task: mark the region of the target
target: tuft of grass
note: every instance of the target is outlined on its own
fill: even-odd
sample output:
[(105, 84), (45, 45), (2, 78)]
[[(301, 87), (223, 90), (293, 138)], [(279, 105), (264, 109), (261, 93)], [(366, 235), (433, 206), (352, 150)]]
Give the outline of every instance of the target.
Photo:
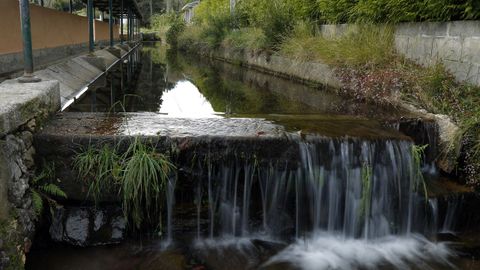
[(87, 197), (91, 196), (97, 204), (104, 195), (114, 190), (121, 173), (121, 167), (120, 158), (115, 149), (107, 144), (99, 149), (92, 145), (90, 145), (85, 149), (74, 156), (73, 167), (78, 173), (80, 178), (87, 183), (89, 187)]
[(119, 154), (118, 145), (115, 147), (108, 145), (98, 148), (92, 144), (74, 157), (74, 168), (82, 179), (88, 183), (89, 187), (88, 196), (92, 197), (97, 204), (105, 194), (110, 194), (117, 192), (121, 195), (122, 201), (122, 206), (126, 219), (131, 222), (138, 230), (145, 220), (152, 222), (160, 218), (161, 210), (161, 200), (167, 183), (175, 168), (166, 155), (156, 152), (156, 148), (143, 142), (137, 138), (130, 143), (128, 148), (123, 154)]
[(362, 25), (353, 25), (348, 28), (345, 33), (331, 37), (315, 36), (313, 25), (303, 22), (299, 22), (295, 26), (290, 34), (284, 40), (280, 47), (280, 54), (306, 61), (318, 61), (337, 66), (366, 66), (375, 67), (388, 65), (395, 57), (395, 53), (393, 45), (393, 36), (394, 31), (392, 27), (388, 26)]
[(123, 209), (126, 217), (128, 217), (138, 229), (143, 222), (145, 215), (149, 220), (153, 217), (159, 217), (161, 195), (165, 190), (169, 178), (174, 168), (174, 166), (165, 155), (156, 152), (155, 148), (146, 146), (136, 138), (122, 157), (125, 159), (123, 173), (120, 179), (121, 187), (121, 192), (123, 195)]

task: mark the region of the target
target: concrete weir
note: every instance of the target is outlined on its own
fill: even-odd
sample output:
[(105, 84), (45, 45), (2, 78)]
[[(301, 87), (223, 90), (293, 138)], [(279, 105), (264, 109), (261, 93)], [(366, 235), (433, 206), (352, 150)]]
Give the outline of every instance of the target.
[[(118, 145), (123, 149), (137, 137), (156, 146), (160, 152), (168, 151), (174, 154), (176, 166), (181, 170), (192, 167), (192, 159), (200, 157), (218, 161), (222, 160), (244, 158), (254, 158), (259, 162), (282, 162), (289, 161), (295, 164), (299, 159), (299, 141), (323, 140), (326, 148), (331, 140), (368, 140), (372, 141), (385, 140), (402, 140), (411, 141), (409, 138), (393, 130), (378, 129), (374, 136), (364, 137), (352, 136), (360, 131), (364, 124), (360, 120), (357, 126), (351, 124), (351, 129), (344, 131), (350, 136), (343, 136), (336, 138), (333, 134), (319, 135), (311, 135), (298, 130), (291, 130), (276, 122), (262, 118), (174, 118), (154, 113), (126, 113), (114, 116), (106, 114), (63, 112), (45, 126), (43, 130), (35, 135), (35, 143), (39, 156), (51, 161), (55, 161), (57, 169), (57, 175), (62, 181), (61, 185), (69, 195), (69, 199), (82, 201), (86, 198), (88, 187), (81, 181), (75, 181), (77, 174), (72, 168), (72, 161), (75, 154), (85, 149), (90, 145), (101, 145), (105, 144)], [(314, 120), (320, 125), (328, 125), (328, 120)]]

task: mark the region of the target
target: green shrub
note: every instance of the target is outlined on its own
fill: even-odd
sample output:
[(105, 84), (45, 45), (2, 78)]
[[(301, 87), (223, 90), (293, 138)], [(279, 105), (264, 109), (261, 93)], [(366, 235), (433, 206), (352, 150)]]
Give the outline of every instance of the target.
[(262, 29), (256, 28), (243, 28), (231, 31), (227, 33), (222, 43), (225, 47), (226, 46), (238, 49), (244, 49), (246, 48), (256, 50), (260, 50), (266, 48), (266, 38), (264, 33)]
[(182, 17), (180, 16), (175, 15), (170, 18), (170, 24), (171, 24), (167, 32), (166, 33), (166, 40), (168, 44), (174, 48), (176, 48), (178, 44), (178, 36), (184, 31), (185, 27), (185, 23)]
[[(265, 36), (266, 45), (274, 50), (280, 44), (286, 34), (290, 32), (297, 18), (300, 19), (302, 12), (298, 5), (292, 5), (293, 0), (286, 1), (280, 0), (246, 0), (239, 2), (237, 8), (237, 15), (240, 19), (242, 25), (255, 27), (263, 29)], [(297, 1), (300, 3), (304, 1)]]

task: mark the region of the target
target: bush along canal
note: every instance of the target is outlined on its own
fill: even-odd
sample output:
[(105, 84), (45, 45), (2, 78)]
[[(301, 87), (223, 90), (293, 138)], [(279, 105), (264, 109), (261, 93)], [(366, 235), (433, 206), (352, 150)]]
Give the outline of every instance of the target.
[(309, 86), (226, 63), (173, 53), (158, 45), (145, 43), (135, 55), (136, 61), (123, 61), (67, 109), (54, 117), (33, 139), (38, 157), (43, 157), (45, 179), (58, 179), (54, 184), (61, 192), (53, 192), (56, 203), (43, 213), (32, 249), (27, 258), (28, 269), (478, 269), (480, 213), (476, 207), (480, 201), (477, 194), (440, 170), (438, 164), (445, 162), (438, 147), (438, 125), (426, 116), (387, 106), (374, 105), (340, 96), (320, 85)]

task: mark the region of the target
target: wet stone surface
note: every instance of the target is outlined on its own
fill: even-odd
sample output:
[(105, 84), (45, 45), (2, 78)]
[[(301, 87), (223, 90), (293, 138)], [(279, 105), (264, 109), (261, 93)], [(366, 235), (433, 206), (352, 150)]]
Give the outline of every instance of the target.
[(118, 207), (97, 208), (91, 207), (62, 207), (56, 209), (53, 218), (49, 231), (50, 237), (57, 242), (67, 243), (76, 246), (89, 246), (111, 244), (118, 243), (123, 240), (125, 236), (126, 222), (123, 216), (122, 210)]

